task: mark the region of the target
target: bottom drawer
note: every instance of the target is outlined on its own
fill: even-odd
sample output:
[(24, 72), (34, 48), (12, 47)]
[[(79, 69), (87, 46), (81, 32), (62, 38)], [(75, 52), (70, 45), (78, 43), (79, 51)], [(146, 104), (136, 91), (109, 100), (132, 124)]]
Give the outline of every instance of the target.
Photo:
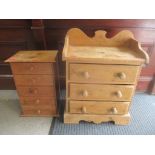
[(80, 113), (95, 114), (124, 114), (128, 113), (128, 109), (129, 105), (130, 102), (110, 102), (94, 101), (70, 101), (69, 104), (69, 112), (72, 113), (78, 113), (82, 114)]
[(56, 109), (55, 105), (54, 107), (42, 107), (36, 106), (38, 107), (28, 106), (22, 106), (22, 115), (27, 116), (55, 116), (57, 114)]

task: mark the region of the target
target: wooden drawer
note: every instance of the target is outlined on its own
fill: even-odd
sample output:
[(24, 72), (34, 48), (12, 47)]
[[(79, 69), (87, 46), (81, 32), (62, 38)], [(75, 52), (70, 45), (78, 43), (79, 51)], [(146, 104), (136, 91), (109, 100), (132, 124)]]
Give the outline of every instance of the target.
[(23, 106), (54, 106), (56, 104), (55, 99), (55, 97), (41, 97), (37, 96), (39, 97), (20, 97), (20, 101)]
[(111, 102), (95, 101), (70, 101), (69, 104), (69, 112), (71, 113), (90, 114), (124, 114), (128, 113), (129, 102)]
[(140, 67), (138, 66), (117, 65), (112, 65), (88, 64), (70, 64), (69, 67), (69, 72), (70, 72), (68, 76), (69, 80), (75, 82), (94, 83), (101, 83), (120, 84), (134, 84), (136, 81), (137, 76), (139, 73), (139, 71)]
[(25, 96), (34, 97), (38, 96), (36, 97), (44, 97), (42, 96), (47, 97), (51, 97), (55, 96), (55, 92), (54, 87), (38, 87), (40, 86), (36, 87), (38, 86), (34, 87), (36, 86), (32, 87), (29, 87), (17, 86), (17, 89), (20, 96)]
[(34, 85), (43, 86), (50, 86), (54, 85), (54, 80), (53, 82), (54, 78), (53, 80), (54, 77), (51, 75), (14, 75), (14, 77), (16, 85), (23, 86), (36, 86)]
[(13, 74), (54, 74), (53, 68), (53, 64), (51, 63), (11, 63), (11, 67), (13, 72)]
[(26, 106), (22, 106), (22, 115), (27, 116), (25, 115), (29, 116), (33, 115), (31, 116), (45, 116), (48, 115), (46, 116), (56, 115), (56, 107), (51, 107), (53, 108), (49, 107), (38, 107)]
[(130, 85), (113, 85), (95, 84), (70, 84), (69, 87), (69, 97), (70, 99), (81, 100), (98, 100), (115, 101), (131, 101), (131, 98), (134, 92), (134, 86)]

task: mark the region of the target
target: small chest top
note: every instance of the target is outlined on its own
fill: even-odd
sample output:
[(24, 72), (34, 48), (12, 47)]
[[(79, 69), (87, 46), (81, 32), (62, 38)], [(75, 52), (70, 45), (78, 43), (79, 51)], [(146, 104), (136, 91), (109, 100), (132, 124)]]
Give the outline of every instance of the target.
[(56, 60), (57, 52), (59, 51), (53, 50), (43, 50), (45, 51), (37, 50), (33, 50), (31, 51), (21, 51), (17, 52), (17, 53), (6, 60), (4, 61), (7, 62), (55, 62)]
[(94, 63), (111, 64), (121, 64), (136, 65), (140, 65), (144, 63), (149, 63), (149, 59), (148, 55), (141, 47), (140, 43), (136, 40), (135, 39), (133, 33), (127, 30), (122, 31), (118, 33), (118, 34), (111, 38), (107, 38), (106, 35), (106, 31), (99, 30), (95, 32), (95, 33), (94, 37), (89, 37), (83, 32), (79, 29), (75, 28), (68, 30), (66, 37), (65, 38), (65, 42), (63, 52), (63, 60), (71, 61), (76, 62)]

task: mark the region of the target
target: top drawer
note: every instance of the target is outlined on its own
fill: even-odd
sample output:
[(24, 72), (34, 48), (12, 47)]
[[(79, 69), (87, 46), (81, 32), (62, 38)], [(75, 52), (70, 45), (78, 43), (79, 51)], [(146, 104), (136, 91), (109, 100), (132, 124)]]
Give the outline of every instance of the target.
[(69, 64), (69, 73), (68, 77), (70, 81), (74, 82), (87, 83), (100, 83), (119, 84), (133, 84), (136, 82), (137, 76), (139, 72), (140, 67), (138, 66), (117, 65), (109, 65), (91, 64)]
[(51, 63), (11, 63), (11, 67), (14, 74), (54, 74), (53, 64)]

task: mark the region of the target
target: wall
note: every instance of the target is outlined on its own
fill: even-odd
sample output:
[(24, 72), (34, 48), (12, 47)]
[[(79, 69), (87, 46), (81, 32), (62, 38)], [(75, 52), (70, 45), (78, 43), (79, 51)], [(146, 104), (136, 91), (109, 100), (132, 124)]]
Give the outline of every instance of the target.
[(107, 36), (111, 37), (123, 29), (127, 29), (133, 32), (135, 36), (135, 38), (141, 42), (142, 46), (148, 53), (150, 57), (150, 64), (142, 70), (141, 76), (138, 83), (137, 91), (145, 91), (155, 93), (155, 88), (153, 88), (154, 83), (155, 79), (155, 60), (154, 62), (155, 56), (155, 20), (0, 20), (0, 89), (15, 89), (12, 75), (10, 69), (9, 64), (4, 64), (3, 61), (17, 51), (23, 49), (58, 49), (59, 51), (60, 76), (61, 86), (63, 89), (65, 86), (65, 63), (61, 61), (61, 52), (63, 47), (64, 39), (66, 33), (68, 29), (74, 27), (78, 27), (82, 29), (88, 36), (93, 36), (95, 30), (102, 29), (108, 31)]

